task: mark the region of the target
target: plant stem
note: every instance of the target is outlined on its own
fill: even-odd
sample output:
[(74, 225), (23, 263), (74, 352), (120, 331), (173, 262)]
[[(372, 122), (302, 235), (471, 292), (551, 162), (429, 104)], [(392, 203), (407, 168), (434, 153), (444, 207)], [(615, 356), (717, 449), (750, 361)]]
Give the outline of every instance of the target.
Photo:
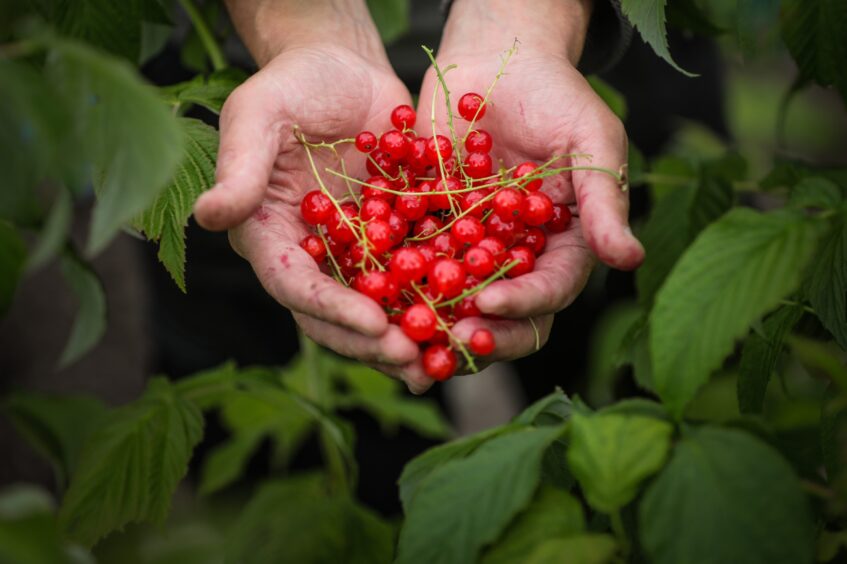
[(226, 60), (219, 45), (207, 23), (200, 12), (194, 4), (192, 0), (179, 0), (180, 5), (186, 13), (191, 21), (193, 26), (199, 37), (215, 71), (224, 70), (227, 66)]
[(624, 557), (624, 561), (627, 561), (631, 550), (631, 546), (619, 510), (614, 510), (610, 515), (610, 520), (612, 531), (617, 539)]

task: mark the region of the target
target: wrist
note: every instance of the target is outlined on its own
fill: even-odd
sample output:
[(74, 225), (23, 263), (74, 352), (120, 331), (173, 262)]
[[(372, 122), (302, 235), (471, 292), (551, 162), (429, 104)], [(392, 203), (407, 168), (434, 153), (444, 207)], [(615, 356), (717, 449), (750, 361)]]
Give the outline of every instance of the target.
[(284, 51), (297, 48), (325, 45), (347, 49), (378, 65), (389, 65), (385, 50), (364, 0), (312, 0), (305, 2), (286, 0), (225, 0), (236, 29), (259, 67), (263, 67), (271, 60)]
[(593, 0), (535, 0), (531, 3), (508, 0), (455, 0), (452, 6), (438, 54), (467, 54), (506, 50), (517, 38), (520, 52), (566, 57), (575, 67), (581, 56), (590, 20)]

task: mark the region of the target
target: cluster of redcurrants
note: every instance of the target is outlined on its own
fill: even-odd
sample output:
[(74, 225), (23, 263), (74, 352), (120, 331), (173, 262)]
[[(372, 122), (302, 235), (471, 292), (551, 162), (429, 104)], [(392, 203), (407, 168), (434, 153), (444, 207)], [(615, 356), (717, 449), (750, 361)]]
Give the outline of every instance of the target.
[(521, 276), (533, 270), (537, 256), (544, 252), (547, 236), (542, 227), (555, 234), (566, 230), (571, 212), (540, 191), (543, 171), (532, 161), (494, 172), (491, 134), (472, 126), (486, 113), (482, 96), (468, 92), (458, 102), (458, 114), (472, 124), (466, 135), (454, 145), (447, 136), (419, 137), (414, 132), (416, 113), (408, 104), (396, 107), (391, 114), (392, 129), (379, 136), (365, 130), (355, 137), (355, 147), (367, 156), (366, 166), (371, 177), (361, 183), (361, 192), (340, 201), (325, 189), (308, 192), (301, 202), (302, 219), (316, 230), (302, 240), (301, 245), (319, 264), (325, 263), (337, 279), (381, 304), (409, 338), (424, 346), (422, 360), (424, 371), (435, 380), (446, 380), (455, 373), (458, 361), (455, 350), (459, 350), (473, 367), (473, 356), (484, 357), (495, 352), (494, 335), (486, 329), (476, 330), (466, 345), (455, 339), (449, 329), (457, 320), (482, 314), (475, 304), (475, 294), (497, 278)]

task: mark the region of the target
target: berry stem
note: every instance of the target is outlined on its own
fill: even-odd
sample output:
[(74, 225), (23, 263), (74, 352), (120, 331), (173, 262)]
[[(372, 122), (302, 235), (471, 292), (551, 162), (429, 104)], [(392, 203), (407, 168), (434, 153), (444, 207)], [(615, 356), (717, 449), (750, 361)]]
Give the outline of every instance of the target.
[(413, 288), (428, 307), (432, 310), (435, 315), (436, 321), (438, 325), (448, 336), (451, 342), (460, 352), (463, 356), (469, 369), (475, 373), (479, 371), (476, 365), (473, 357), (461, 341), (457, 339), (450, 329), (449, 325), (438, 315), (437, 306), (426, 295), (415, 283), (411, 283)]
[(539, 351), (541, 347), (540, 342), (540, 334), (537, 325), (535, 321), (532, 317), (529, 317), (529, 321), (534, 333), (535, 339), (535, 348), (536, 352)]
[(192, 0), (178, 0), (180, 5), (188, 16), (210, 60), (215, 71), (219, 71), (227, 68), (227, 63), (221, 48), (204, 18)]
[(496, 272), (480, 283), (472, 288), (464, 290), (459, 296), (447, 301), (439, 303), (435, 306), (436, 308), (452, 306), (462, 301), (464, 299), (476, 295), (492, 283), (503, 277), (506, 273), (519, 264), (520, 261), (515, 260), (500, 268), (497, 272)]
[(505, 69), (511, 58), (517, 51), (518, 42), (516, 38), (512, 47), (507, 51), (503, 57), (502, 62), (497, 74), (488, 88), (482, 102), (473, 117), (463, 138), (462, 137), (461, 146), (463, 147), (471, 131), (472, 131), (478, 116), (488, 102), (495, 86), (500, 79), (505, 73)]
[(328, 241), (322, 231), (322, 229), (316, 229), (318, 235), (322, 241), (326, 249), (327, 257), (329, 260), (332, 271), (333, 269), (334, 278), (345, 286), (350, 287), (341, 271), (341, 269), (330, 250)]

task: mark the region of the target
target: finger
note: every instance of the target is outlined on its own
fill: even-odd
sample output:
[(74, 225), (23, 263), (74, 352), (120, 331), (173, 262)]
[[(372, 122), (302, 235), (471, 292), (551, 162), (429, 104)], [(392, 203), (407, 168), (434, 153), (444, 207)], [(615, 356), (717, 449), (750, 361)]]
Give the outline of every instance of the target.
[[(629, 270), (639, 267), (644, 257), (643, 247), (633, 235), (628, 225), (629, 195), (621, 189), (617, 180), (607, 173), (595, 170), (573, 171), (572, 177), (585, 240), (600, 259), (614, 268)], [(583, 131), (576, 152), (592, 155), (590, 165), (617, 171), (627, 162), (627, 141), (625, 132), (619, 120), (610, 114), (592, 121), (596, 126)]]
[(368, 364), (373, 368), (388, 375), (403, 381), (407, 386), (410, 392), (416, 395), (424, 394), (436, 381), (424, 374), (420, 359), (417, 360), (404, 366), (398, 366), (381, 363), (374, 363)]
[(258, 87), (249, 82), (235, 91), (228, 99), (222, 111), (220, 125), (220, 145), (218, 154), (216, 176), (217, 183), (197, 200), (194, 210), (197, 220), (204, 228), (217, 231), (231, 228), (243, 222), (261, 203), (268, 185), (274, 162), (279, 152), (282, 132), (278, 116), (265, 101)]
[(512, 360), (526, 356), (535, 352), (545, 345), (549, 337), (553, 319), (553, 315), (545, 315), (529, 319), (513, 320), (492, 320), (476, 317), (462, 319), (452, 329), (454, 335), (461, 341), (465, 343), (469, 342), (474, 332), (479, 329), (487, 329), (493, 333), (495, 344), (495, 349), (493, 353), (482, 358), (485, 363)]
[(511, 318), (521, 318), (554, 313), (570, 305), (586, 284), (594, 263), (594, 257), (583, 241), (578, 221), (574, 220), (566, 233), (551, 236), (548, 242), (548, 248), (538, 258), (534, 270), (517, 278), (495, 282), (477, 295), (475, 302), (481, 312)]
[(320, 344), (342, 355), (362, 361), (396, 366), (410, 364), (418, 357), (418, 346), (406, 336), (399, 327), (391, 325), (381, 337), (368, 337), (345, 328), (299, 313), (294, 312), (294, 317), (296, 321), (307, 335)]
[(266, 291), (277, 301), (285, 307), (335, 325), (340, 325), (367, 336), (376, 337), (383, 335), (388, 328), (388, 320), (382, 308), (371, 299), (346, 287), (320, 271), (313, 258), (294, 241), (300, 240), (297, 231), (289, 222), (276, 230), (265, 227), (261, 222), (250, 220), (238, 229), (236, 248), (249, 261)]

